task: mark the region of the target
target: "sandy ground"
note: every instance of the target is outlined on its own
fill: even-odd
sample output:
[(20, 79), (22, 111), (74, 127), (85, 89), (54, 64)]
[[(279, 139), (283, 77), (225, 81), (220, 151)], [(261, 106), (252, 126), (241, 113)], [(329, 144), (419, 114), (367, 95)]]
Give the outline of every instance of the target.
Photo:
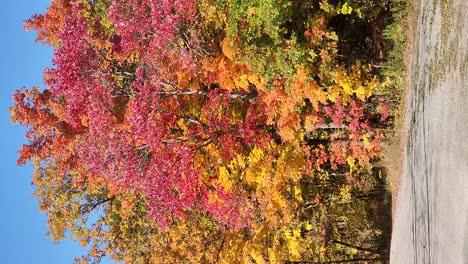
[(425, 264), (468, 264), (468, 0), (419, 0), (419, 13), (415, 49), (411, 65), (411, 82), (408, 100), (406, 128), (407, 134), (401, 188), (399, 192), (393, 228), (390, 257), (390, 264), (420, 263)]

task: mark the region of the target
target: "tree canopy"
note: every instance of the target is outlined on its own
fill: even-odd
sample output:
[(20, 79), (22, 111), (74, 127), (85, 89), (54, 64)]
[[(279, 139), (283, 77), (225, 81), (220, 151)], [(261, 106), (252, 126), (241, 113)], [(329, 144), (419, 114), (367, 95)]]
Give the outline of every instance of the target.
[[(14, 93), (14, 105), (10, 110), (12, 121), (30, 127), (26, 135), (28, 141), (19, 152), (18, 165), (31, 161), (36, 170), (32, 178), (41, 209), (48, 217), (49, 235), (57, 242), (70, 236), (89, 248), (89, 254), (75, 259), (76, 263), (98, 263), (105, 256), (127, 263), (312, 263), (357, 259), (375, 263), (385, 256), (385, 246), (381, 244), (383, 233), (378, 211), (382, 209), (382, 170), (375, 164), (381, 157), (382, 142), (392, 121), (384, 91), (390, 81), (381, 77), (375, 65), (385, 51), (380, 28), (375, 28), (385, 16), (390, 17), (391, 1), (273, 0), (52, 0), (46, 14), (36, 15), (26, 21), (26, 29), (38, 31), (37, 42), (55, 47), (52, 67), (44, 70), (46, 89), (24, 88)], [(354, 40), (346, 30), (357, 32), (366, 28)]]

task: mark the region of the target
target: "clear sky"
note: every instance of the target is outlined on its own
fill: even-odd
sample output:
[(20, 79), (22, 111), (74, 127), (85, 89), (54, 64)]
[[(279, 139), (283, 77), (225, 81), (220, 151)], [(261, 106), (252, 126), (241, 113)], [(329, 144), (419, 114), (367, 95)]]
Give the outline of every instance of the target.
[(37, 203), (32, 194), (33, 188), (30, 184), (32, 172), (32, 168), (25, 166), (16, 168), (17, 150), (25, 142), (24, 135), (25, 129), (9, 122), (8, 108), (11, 104), (13, 91), (24, 86), (42, 85), (42, 69), (49, 65), (52, 55), (51, 47), (40, 46), (34, 42), (35, 32), (23, 32), (23, 20), (28, 18), (35, 13), (43, 13), (51, 0), (21, 0), (9, 1), (3, 1), (0, 11), (0, 19), (3, 34), (0, 43), (0, 49), (3, 53), (0, 63), (1, 88), (0, 93), (0, 124), (1, 128), (0, 147), (1, 163), (0, 206), (0, 264), (60, 264), (73, 263), (73, 256), (85, 254), (84, 250), (71, 241), (65, 241), (56, 246), (50, 238), (44, 236), (47, 231), (45, 216), (39, 213)]

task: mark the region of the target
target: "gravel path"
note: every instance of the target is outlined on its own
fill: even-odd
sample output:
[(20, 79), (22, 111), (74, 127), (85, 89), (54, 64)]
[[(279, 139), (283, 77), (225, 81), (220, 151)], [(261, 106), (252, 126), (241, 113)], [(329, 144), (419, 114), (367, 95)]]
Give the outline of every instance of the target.
[(390, 259), (391, 264), (419, 263), (424, 264), (468, 264), (468, 46), (468, 0), (419, 0), (419, 14), (415, 47), (412, 61), (410, 94), (408, 100), (408, 108), (406, 126), (407, 135), (402, 183), (398, 198), (392, 236)]

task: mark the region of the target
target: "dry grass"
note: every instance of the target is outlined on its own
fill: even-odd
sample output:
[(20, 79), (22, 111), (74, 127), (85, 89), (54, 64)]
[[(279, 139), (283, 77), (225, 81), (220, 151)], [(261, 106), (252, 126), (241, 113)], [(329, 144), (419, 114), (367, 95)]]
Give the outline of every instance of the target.
[(401, 79), (397, 85), (395, 90), (400, 92), (400, 101), (393, 110), (395, 118), (395, 125), (393, 130), (388, 133), (387, 140), (383, 155), (382, 164), (386, 169), (387, 173), (387, 186), (392, 195), (392, 216), (395, 216), (395, 211), (397, 199), (403, 172), (404, 154), (404, 149), (406, 141), (407, 131), (406, 119), (408, 98), (409, 90), (411, 86), (411, 68), (415, 45), (416, 33), (415, 25), (417, 24), (417, 19), (419, 7), (417, 5), (417, 0), (407, 0), (408, 6), (404, 15), (404, 19), (398, 21), (396, 26), (400, 28), (395, 34), (399, 32), (405, 32), (404, 41), (396, 35), (395, 39), (400, 39), (399, 43), (394, 43), (403, 47), (397, 56), (402, 56), (402, 61), (403, 65), (395, 65), (393, 75), (399, 75)]

